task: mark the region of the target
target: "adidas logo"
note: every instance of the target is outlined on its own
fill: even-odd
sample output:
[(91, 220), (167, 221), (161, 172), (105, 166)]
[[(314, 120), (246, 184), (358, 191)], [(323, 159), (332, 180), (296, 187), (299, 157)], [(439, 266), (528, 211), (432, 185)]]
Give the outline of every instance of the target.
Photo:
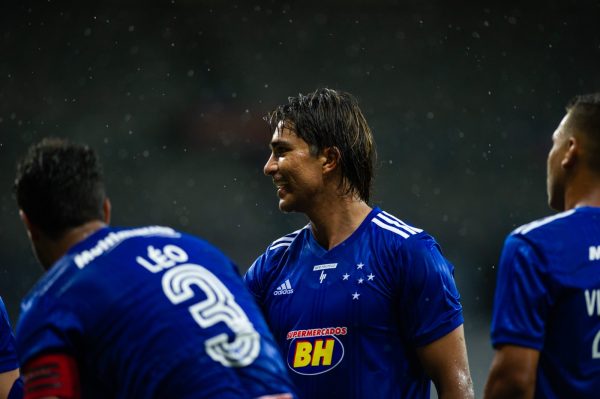
[(283, 295), (292, 294), (294, 291), (292, 287), (291, 286), (289, 279), (288, 279), (272, 293), (275, 295)]

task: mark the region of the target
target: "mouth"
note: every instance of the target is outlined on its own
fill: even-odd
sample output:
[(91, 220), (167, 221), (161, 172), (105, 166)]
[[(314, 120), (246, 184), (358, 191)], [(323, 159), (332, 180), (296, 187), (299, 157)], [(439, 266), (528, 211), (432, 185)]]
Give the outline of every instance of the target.
[(282, 197), (288, 192), (286, 183), (282, 181), (273, 181), (274, 184), (277, 189), (277, 193), (280, 198), (284, 198)]

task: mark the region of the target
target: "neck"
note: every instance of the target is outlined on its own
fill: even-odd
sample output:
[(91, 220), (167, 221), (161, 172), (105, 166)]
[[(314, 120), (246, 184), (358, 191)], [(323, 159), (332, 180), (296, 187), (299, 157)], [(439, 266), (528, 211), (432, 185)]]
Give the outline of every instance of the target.
[(106, 226), (104, 222), (98, 220), (94, 220), (70, 229), (59, 238), (57, 239), (51, 239), (47, 237), (40, 238), (36, 246), (38, 257), (45, 268), (48, 269), (59, 259), (66, 254), (69, 249), (98, 230)]
[(565, 210), (571, 209), (576, 207), (587, 206), (600, 207), (600, 178), (587, 171), (585, 173), (581, 173), (574, 179), (573, 183), (568, 186), (565, 192)]
[(332, 201), (322, 202), (318, 209), (307, 213), (311, 223), (312, 232), (315, 238), (320, 245), (328, 250), (339, 244), (349, 237), (361, 224), (372, 209), (364, 201), (354, 198), (345, 197), (338, 197)]

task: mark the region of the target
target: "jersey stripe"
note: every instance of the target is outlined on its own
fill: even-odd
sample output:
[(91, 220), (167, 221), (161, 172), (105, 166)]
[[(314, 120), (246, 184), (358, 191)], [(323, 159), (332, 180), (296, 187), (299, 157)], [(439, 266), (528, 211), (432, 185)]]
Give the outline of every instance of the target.
[(375, 217), (372, 220), (372, 222), (381, 227), (385, 229), (393, 232), (403, 237), (404, 238), (408, 238), (410, 235), (403, 231), (402, 231), (395, 227), (393, 227), (383, 222)]
[(518, 228), (514, 232), (514, 234), (522, 234), (524, 235), (537, 228), (562, 218), (567, 217), (575, 213), (575, 208), (567, 211), (535, 221), (524, 225)]
[(383, 220), (404, 230), (413, 235), (418, 233), (418, 231), (402, 222), (397, 219), (393, 219), (393, 217), (389, 217), (383, 214), (380, 214), (376, 216)]
[(407, 228), (412, 230), (416, 233), (424, 232), (422, 231), (424, 230), (409, 225), (403, 221), (385, 211), (382, 211), (383, 214), (396, 221)]
[(291, 245), (291, 244), (298, 235), (302, 230), (308, 227), (308, 225), (300, 229), (295, 231), (285, 236), (279, 238), (272, 242), (268, 249), (270, 250), (275, 249), (281, 247), (287, 247)]

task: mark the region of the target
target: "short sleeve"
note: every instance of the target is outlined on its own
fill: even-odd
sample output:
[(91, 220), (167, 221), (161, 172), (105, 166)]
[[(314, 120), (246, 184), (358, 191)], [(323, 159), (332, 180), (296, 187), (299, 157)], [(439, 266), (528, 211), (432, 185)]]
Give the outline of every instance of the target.
[(462, 308), (453, 275), (454, 268), (443, 256), (437, 243), (430, 236), (424, 235), (407, 242), (404, 257), (404, 290), (403, 302), (408, 316), (406, 321), (408, 337), (416, 346), (424, 346), (448, 334), (463, 323)]
[(257, 258), (255, 261), (246, 272), (244, 276), (244, 282), (246, 286), (258, 304), (262, 306), (263, 305), (264, 291), (261, 283), (262, 273), (266, 259), (267, 255), (266, 253)]
[(18, 364), (15, 345), (15, 340), (4, 303), (0, 300), (0, 373), (10, 371), (18, 368)]
[(71, 310), (54, 307), (51, 309), (30, 309), (22, 313), (22, 316), (17, 328), (17, 347), (20, 363), (24, 364), (29, 360), (38, 355), (44, 353), (52, 352), (77, 353), (82, 344), (81, 340), (83, 335), (84, 330), (82, 320)]
[(500, 344), (514, 344), (539, 350), (543, 347), (545, 322), (551, 303), (547, 288), (545, 268), (540, 258), (531, 244), (519, 236), (511, 235), (506, 240), (499, 263), (491, 329), (492, 343), (494, 347)]

